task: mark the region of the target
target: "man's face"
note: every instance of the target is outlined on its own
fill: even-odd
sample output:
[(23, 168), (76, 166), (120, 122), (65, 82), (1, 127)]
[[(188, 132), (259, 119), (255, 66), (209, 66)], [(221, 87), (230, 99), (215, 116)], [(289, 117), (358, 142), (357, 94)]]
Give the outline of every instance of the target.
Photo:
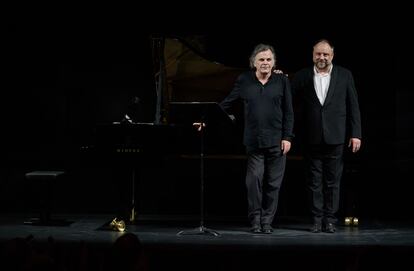
[(326, 69), (331, 65), (332, 61), (334, 55), (333, 50), (327, 43), (323, 42), (322, 42), (320, 43), (319, 43), (314, 46), (313, 55), (313, 61), (317, 68), (321, 70), (325, 70)]
[(256, 69), (258, 72), (266, 74), (271, 72), (273, 67), (275, 64), (275, 60), (273, 54), (270, 50), (265, 50), (267, 51), (263, 51), (257, 54), (255, 58), (254, 65)]

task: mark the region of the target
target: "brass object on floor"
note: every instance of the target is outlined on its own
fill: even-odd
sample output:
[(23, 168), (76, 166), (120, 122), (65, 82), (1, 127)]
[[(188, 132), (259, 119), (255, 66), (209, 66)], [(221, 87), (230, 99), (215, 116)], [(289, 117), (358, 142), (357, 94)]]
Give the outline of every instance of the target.
[(110, 226), (113, 230), (115, 230), (120, 232), (124, 232), (126, 228), (125, 222), (122, 220), (117, 220), (117, 218), (115, 218), (111, 221)]
[(358, 226), (359, 224), (359, 219), (356, 217), (345, 217), (344, 222), (345, 226)]
[(354, 217), (352, 222), (353, 226), (358, 226), (359, 224), (359, 219), (356, 217)]

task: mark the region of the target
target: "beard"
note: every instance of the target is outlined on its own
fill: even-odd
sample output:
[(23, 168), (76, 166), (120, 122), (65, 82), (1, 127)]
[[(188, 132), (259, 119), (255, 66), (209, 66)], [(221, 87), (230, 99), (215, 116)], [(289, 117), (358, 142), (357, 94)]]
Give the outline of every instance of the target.
[(317, 68), (320, 69), (325, 69), (329, 66), (329, 62), (327, 61), (317, 61), (316, 64)]

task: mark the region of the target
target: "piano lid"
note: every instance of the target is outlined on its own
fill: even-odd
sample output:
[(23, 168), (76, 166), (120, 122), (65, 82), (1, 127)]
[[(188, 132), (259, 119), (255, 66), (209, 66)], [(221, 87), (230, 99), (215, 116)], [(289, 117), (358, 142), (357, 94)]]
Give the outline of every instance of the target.
[(195, 41), (179, 39), (167, 38), (165, 41), (165, 46), (164, 53), (166, 70), (167, 84), (168, 102), (192, 102), (196, 101), (209, 102), (220, 102), (230, 92), (237, 77), (244, 70), (240, 68), (226, 66), (217, 62), (207, 59), (205, 55), (203, 57), (203, 45)]

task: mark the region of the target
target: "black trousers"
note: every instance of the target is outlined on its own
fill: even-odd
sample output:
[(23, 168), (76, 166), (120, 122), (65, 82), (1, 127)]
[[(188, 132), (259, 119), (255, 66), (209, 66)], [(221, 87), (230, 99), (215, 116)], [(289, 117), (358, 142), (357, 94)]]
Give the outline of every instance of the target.
[(277, 209), (279, 193), (285, 170), (286, 158), (282, 153), (279, 145), (274, 147), (261, 149), (247, 150), (248, 157), (247, 164), (246, 182), (248, 202), (248, 217), (251, 224), (271, 224), (275, 215)]
[(339, 206), (340, 184), (343, 168), (343, 152), (344, 146), (343, 144), (335, 145), (319, 144), (321, 145), (311, 145), (307, 146), (306, 154), (307, 166), (307, 182), (309, 190), (311, 205), (311, 211), (314, 223), (336, 223), (337, 219), (335, 215)]

